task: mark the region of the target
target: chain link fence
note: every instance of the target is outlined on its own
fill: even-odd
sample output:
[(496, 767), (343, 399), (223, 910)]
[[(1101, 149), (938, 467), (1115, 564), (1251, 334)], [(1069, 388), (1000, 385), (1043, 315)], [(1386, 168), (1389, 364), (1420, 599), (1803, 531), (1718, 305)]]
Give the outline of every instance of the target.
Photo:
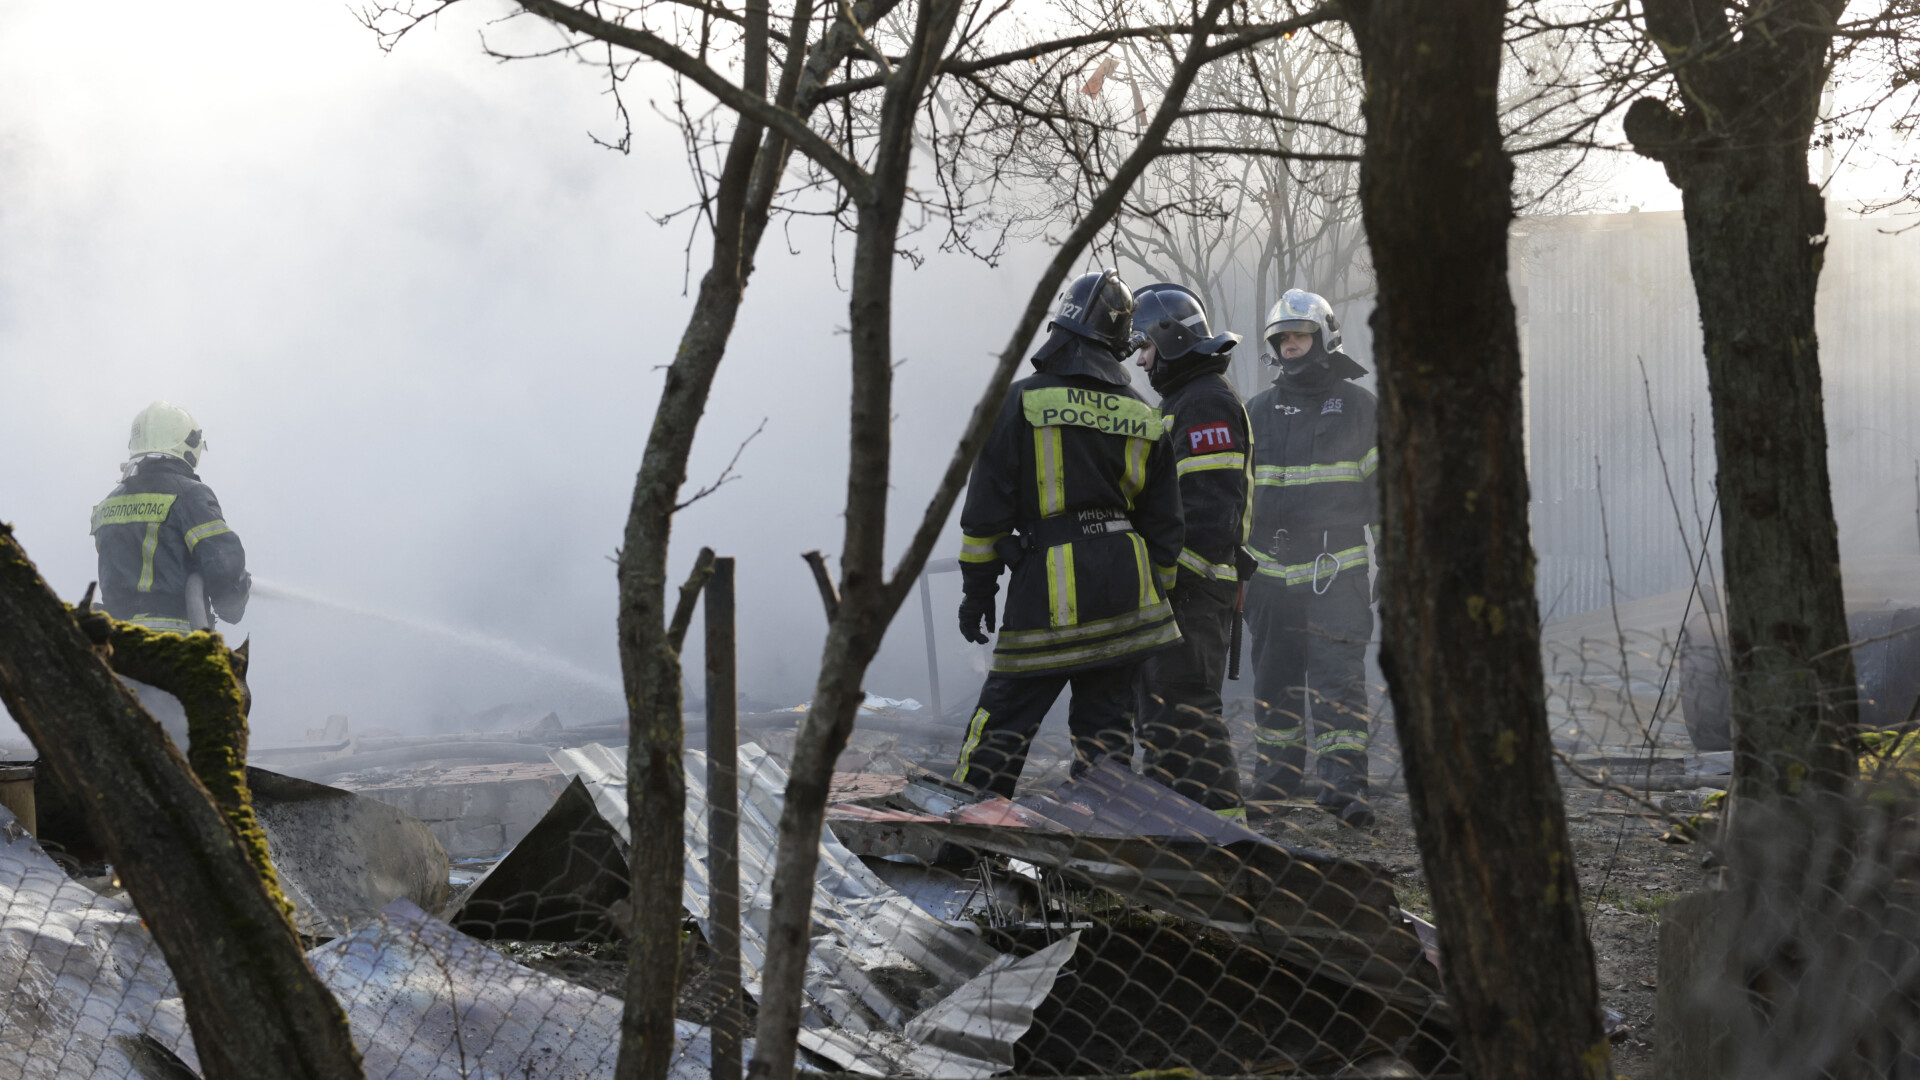
[[(1438, 942), (1389, 719), (1375, 720), (1369, 757), (1376, 824), (1356, 830), (1303, 799), (1257, 806), (1246, 820), (1211, 813), (1114, 759), (1075, 767), (1065, 731), (1043, 725), (1012, 799), (985, 799), (950, 779), (966, 728), (957, 706), (941, 716), (912, 702), (875, 700), (837, 764), (813, 900), (800, 1048), (806, 1070), (878, 1077), (1106, 1076), (1186, 1070), (1195, 1075), (1442, 1077), (1460, 1075)], [(1550, 715), (1617, 1074), (1628, 1076), (1920, 1076), (1913, 1034), (1920, 993), (1913, 878), (1920, 857), (1914, 700), (1904, 653), (1863, 660), (1863, 698), (1876, 718), (1905, 715), (1860, 734), (1860, 777), (1842, 791), (1787, 808), (1742, 807), (1743, 828), (1727, 830), (1721, 803), (1732, 755), (1709, 748), (1717, 658), (1680, 633), (1700, 599), (1676, 593), (1553, 624), (1545, 633)], [(370, 1077), (612, 1077), (628, 980), (624, 927), (632, 915), (627, 850), (638, 824), (627, 819), (625, 748), (547, 723), (524, 738), (545, 761), (478, 767), (405, 763), (354, 770), (348, 757), (280, 767), (330, 778), (330, 785), (252, 769), (256, 806), (315, 970), (343, 1004)], [(0, 1078), (191, 1077), (200, 1065), (171, 974), (136, 911), (56, 783), (17, 764), (0, 773)], [(677, 1000), (675, 1078), (728, 1080), (751, 1054), (778, 828), (800, 710), (740, 716), (731, 821), (710, 797), (725, 737), (689, 718), (682, 975)], [(1242, 690), (1225, 708), (1240, 766), (1254, 769), (1253, 702)], [(715, 823), (737, 835), (737, 891), (711, 844)]]

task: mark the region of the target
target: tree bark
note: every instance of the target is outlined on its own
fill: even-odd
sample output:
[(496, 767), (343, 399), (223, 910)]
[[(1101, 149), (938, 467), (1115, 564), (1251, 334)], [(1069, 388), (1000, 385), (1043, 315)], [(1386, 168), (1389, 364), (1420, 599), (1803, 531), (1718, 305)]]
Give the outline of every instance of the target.
[(1528, 508), (1519, 345), (1507, 274), (1512, 170), (1496, 117), (1504, 6), (1499, 0), (1374, 0), (1349, 5), (1364, 68), (1366, 133), (1360, 193), (1380, 294), (1372, 321), (1381, 400), (1381, 564), (1383, 649), (1416, 831), (1443, 943), (1447, 991), (1470, 1074), (1482, 1080), (1611, 1076), (1610, 1058), (1546, 718)]
[[(664, 1080), (672, 1060), (674, 1007), (679, 975), (684, 809), (685, 802), (680, 651), (666, 640), (666, 569), (673, 519), (695, 433), (738, 313), (755, 255), (793, 148), (788, 141), (743, 118), (736, 126), (715, 194), (713, 252), (662, 391), (634, 489), (619, 562), (621, 663), (630, 716), (629, 771), (629, 821), (650, 823), (634, 830), (630, 869), (635, 911), (618, 1080)], [(843, 17), (809, 53), (804, 46), (814, 7), (804, 0), (793, 11), (775, 104), (805, 118), (813, 112), (817, 87), (858, 42)], [(870, 20), (891, 9), (897, 0), (872, 0), (852, 6), (855, 17)]]
[[(798, 736), (780, 824), (755, 1052), (748, 1080), (786, 1080), (793, 1075), (818, 851), (834, 761), (845, 746), (864, 695), (860, 684), (890, 622), (916, 580), (1001, 406), (1013, 375), (1047, 310), (1048, 302), (1093, 237), (1105, 227), (1167, 136), (1198, 70), (1233, 49), (1212, 50), (1207, 42), (1225, 7), (1225, 0), (1212, 0), (1196, 21), (1188, 47), (1159, 107), (1137, 144), (1063, 243), (1032, 293), (911, 540), (889, 579), (883, 564), (890, 458), (892, 262), (907, 174), (912, 117), (960, 6), (958, 0), (923, 6), (912, 52), (895, 67), (883, 115), (870, 201), (860, 206), (851, 302), (854, 380), (846, 531), (838, 605), (833, 611), (814, 698)], [(1333, 18), (1327, 6), (1296, 18), (1302, 28)]]
[(846, 744), (864, 694), (861, 683), (899, 600), (890, 594), (883, 561), (890, 479), (892, 274), (911, 158), (914, 119), (963, 6), (962, 0), (931, 0), (918, 6), (911, 49), (894, 64), (883, 99), (869, 190), (873, 195), (858, 206), (850, 302), (852, 385), (850, 452), (840, 602), (832, 612), (814, 697), (796, 743), (780, 824), (755, 1055), (748, 1073), (751, 1080), (785, 1079), (793, 1075), (820, 834), (834, 762)]
[(89, 826), (100, 838), (178, 983), (206, 1080), (356, 1080), (363, 1075), (342, 1009), (310, 969), (297, 938), (231, 826), (159, 727), (111, 672), (4, 526), (0, 524), (0, 696), (62, 786), (81, 795)]
[(1759, 7), (1737, 35), (1719, 4), (1647, 0), (1647, 29), (1673, 67), (1684, 103), (1678, 111), (1651, 97), (1636, 101), (1626, 116), (1626, 132), (1638, 152), (1660, 162), (1682, 195), (1690, 265), (1700, 309), (1714, 425), (1734, 714), (1734, 794), (1759, 798), (1798, 795), (1807, 785), (1836, 790), (1855, 770), (1849, 743), (1857, 691), (1847, 632), (1835, 520), (1831, 502), (1815, 314), (1816, 289), (1825, 247), (1825, 203), (1808, 177), (1808, 153), (1841, 0), (1782, 0)]
[(247, 722), (248, 700), (240, 683), (246, 666), (245, 650), (228, 650), (219, 634), (165, 635), (95, 614), (109, 626), (110, 665), (116, 673), (170, 693), (180, 701), (188, 720), (189, 738), (188, 764), (232, 829), (271, 898), (289, 920), (294, 909), (281, 890), (269, 854), (265, 833), (255, 816), (245, 773), (249, 735)]

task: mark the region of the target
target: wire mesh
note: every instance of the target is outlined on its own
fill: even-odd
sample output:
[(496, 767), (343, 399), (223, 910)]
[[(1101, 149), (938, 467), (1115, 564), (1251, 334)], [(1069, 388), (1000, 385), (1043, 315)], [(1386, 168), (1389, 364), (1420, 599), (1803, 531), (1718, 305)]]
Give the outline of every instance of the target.
[[(839, 764), (820, 856), (800, 1044), (805, 1069), (902, 1077), (1125, 1073), (1179, 1068), (1212, 1074), (1322, 1075), (1364, 1066), (1377, 1075), (1441, 1076), (1456, 1070), (1431, 931), (1401, 907), (1393, 877), (1409, 870), (1367, 858), (1371, 835), (1342, 826), (1306, 801), (1262, 808), (1251, 825), (1216, 814), (1139, 774), (1124, 756), (1074, 765), (1070, 742), (1043, 730), (1013, 799), (986, 798), (949, 778), (965, 724), (886, 705), (869, 711)], [(451, 805), (429, 822), (394, 805), (509, 804), (492, 786), (527, 785), (531, 769), (377, 770), (333, 776), (335, 787), (253, 769), (256, 803), (314, 969), (343, 1005), (370, 1077), (612, 1076), (628, 982), (624, 928), (631, 916), (624, 749), (593, 743), (553, 750), (548, 804), (489, 856), (447, 855), (485, 842)], [(179, 992), (142, 919), (110, 867), (44, 771), (33, 780), (46, 820), (5, 815), (0, 880), (0, 1077), (188, 1076), (201, 1067)], [(801, 713), (749, 715), (738, 756), (743, 1027), (750, 1055), (789, 748)], [(687, 752), (685, 926), (675, 1076), (709, 1076), (713, 1027), (730, 995), (709, 945), (714, 937), (706, 754)]]
[[(1355, 829), (1313, 802), (1312, 791), (1225, 817), (1168, 789), (1123, 756), (1077, 763), (1060, 715), (1041, 727), (1011, 798), (990, 797), (950, 779), (967, 734), (966, 717), (877, 700), (837, 764), (816, 884), (800, 1044), (803, 1069), (870, 1076), (1115, 1075), (1180, 1069), (1208, 1075), (1445, 1077), (1460, 1074), (1437, 939), (1384, 696), (1373, 686), (1368, 760), (1373, 826)], [(1920, 984), (1912, 879), (1920, 860), (1920, 737), (1898, 721), (1860, 733), (1859, 778), (1795, 811), (1748, 808), (1745, 831), (1727, 828), (1719, 795), (1730, 782), (1731, 754), (1694, 744), (1727, 700), (1707, 684), (1727, 676), (1711, 634), (1684, 640), (1679, 629), (1704, 606), (1699, 597), (1658, 597), (1550, 625), (1545, 636), (1551, 719), (1617, 1073), (1627, 1076), (1914, 1076), (1914, 1003)], [(341, 1001), (371, 1077), (611, 1077), (628, 983), (629, 882), (624, 750), (591, 742), (550, 748), (546, 773), (529, 766), (348, 773), (331, 787), (255, 771), (256, 798), (315, 970)], [(0, 1077), (190, 1077), (201, 1065), (175, 984), (138, 911), (43, 775), (26, 810), (15, 765), (0, 780)], [(729, 1021), (730, 982), (715, 964), (706, 753), (688, 751), (684, 929), (673, 1076), (711, 1077), (715, 1024), (734, 1023), (752, 1045), (788, 760), (802, 712), (742, 716), (738, 769), (742, 1009)], [(486, 856), (447, 855), (479, 844), (472, 813), (424, 820), (394, 804), (512, 805), (496, 788), (537, 783), (551, 793)], [(1858, 644), (1888, 654), (1861, 664), (1870, 718), (1912, 714), (1920, 687), (1903, 681), (1906, 620), (1889, 615), (1887, 637)], [(1235, 683), (1222, 717), (1242, 773), (1257, 771), (1256, 701)], [(398, 873), (425, 852), (434, 880)], [(302, 846), (302, 829), (317, 830), (325, 859)]]

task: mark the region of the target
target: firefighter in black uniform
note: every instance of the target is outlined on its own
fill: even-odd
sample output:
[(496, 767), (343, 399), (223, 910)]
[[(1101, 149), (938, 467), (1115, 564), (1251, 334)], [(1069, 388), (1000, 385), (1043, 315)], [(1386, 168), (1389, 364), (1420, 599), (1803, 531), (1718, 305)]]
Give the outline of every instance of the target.
[(1181, 496), (1186, 531), (1171, 600), (1182, 638), (1181, 646), (1155, 654), (1143, 661), (1139, 727), (1147, 775), (1224, 816), (1245, 816), (1232, 740), (1222, 714), (1222, 690), (1243, 574), (1253, 567), (1244, 549), (1250, 521), (1252, 480), (1249, 422), (1240, 397), (1224, 374), (1240, 336), (1230, 333), (1212, 334), (1201, 300), (1186, 287), (1162, 282), (1136, 291), (1135, 330), (1147, 339), (1137, 358), (1161, 398), (1161, 413)]
[[(216, 496), (194, 471), (207, 450), (204, 434), (187, 410), (160, 400), (147, 407), (134, 420), (121, 483), (92, 511), (91, 528), (98, 555), (101, 607), (114, 618), (160, 632), (183, 634), (213, 627), (215, 615), (231, 624), (241, 621), (249, 598), (251, 581), (241, 540), (226, 522)], [(184, 747), (186, 719), (176, 700), (141, 684), (133, 684), (148, 708)]]
[(1002, 567), (1012, 571), (992, 667), (966, 731), (955, 779), (1000, 796), (1012, 796), (1035, 731), (1063, 687), (1072, 684), (1069, 718), (1077, 776), (1105, 754), (1127, 759), (1131, 751), (1136, 669), (1143, 656), (1176, 644), (1181, 636), (1166, 596), (1184, 540), (1179, 493), (1158, 412), (1131, 389), (1122, 361), (1134, 348), (1133, 297), (1113, 270), (1076, 278), (1064, 295), (1046, 341), (1031, 360), (1039, 373), (1015, 383), (973, 470), (961, 518), (963, 592), (958, 621), (968, 641), (988, 642)]
[[(1323, 297), (1291, 289), (1270, 312), (1265, 332), (1280, 371), (1273, 385), (1247, 405), (1255, 442), (1255, 492), (1250, 548), (1258, 567), (1245, 599), (1254, 660), (1259, 770), (1250, 799), (1263, 802), (1317, 790), (1316, 802), (1349, 824), (1364, 827), (1374, 820), (1367, 798), (1368, 705), (1363, 656), (1373, 632), (1367, 529), (1376, 522), (1377, 408), (1375, 396), (1350, 381), (1366, 371), (1341, 350), (1338, 321)], [(1309, 789), (1304, 773), (1311, 716), (1319, 782)]]

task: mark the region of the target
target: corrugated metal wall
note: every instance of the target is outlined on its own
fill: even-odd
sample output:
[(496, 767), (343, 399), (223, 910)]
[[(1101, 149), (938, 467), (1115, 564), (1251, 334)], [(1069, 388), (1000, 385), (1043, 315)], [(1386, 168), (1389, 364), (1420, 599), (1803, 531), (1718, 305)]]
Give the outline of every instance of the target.
[[(1699, 553), (1699, 531), (1712, 503), (1713, 463), (1711, 421), (1697, 309), (1688, 272), (1682, 216), (1675, 212), (1528, 219), (1516, 230), (1514, 282), (1528, 372), (1533, 528), (1543, 617), (1554, 618), (1629, 599), (1683, 587), (1691, 578), (1687, 550)], [(1835, 216), (1821, 287), (1819, 322), (1834, 495), (1845, 553), (1907, 553), (1915, 550), (1915, 475), (1920, 443), (1908, 422), (1920, 401), (1910, 358), (1920, 345), (1920, 235), (1888, 235), (1886, 221)]]

